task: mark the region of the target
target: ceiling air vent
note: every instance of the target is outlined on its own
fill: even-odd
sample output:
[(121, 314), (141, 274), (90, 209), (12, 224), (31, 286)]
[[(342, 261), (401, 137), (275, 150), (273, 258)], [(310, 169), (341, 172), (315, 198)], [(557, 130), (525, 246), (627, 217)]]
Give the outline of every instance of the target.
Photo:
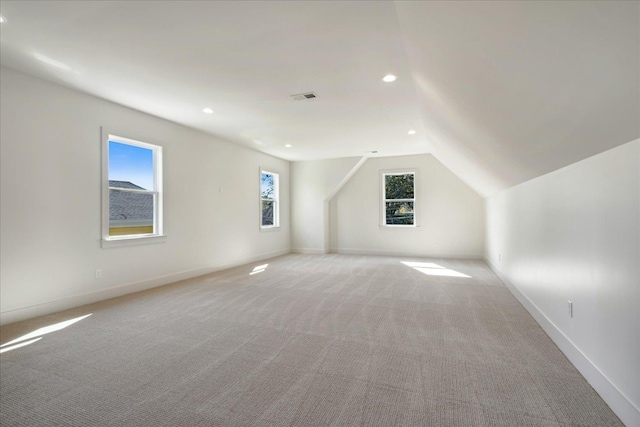
[(307, 92), (309, 93), (306, 93), (291, 95), (291, 99), (292, 98), (297, 101), (302, 100), (313, 99), (317, 97), (317, 95), (316, 94), (312, 92)]

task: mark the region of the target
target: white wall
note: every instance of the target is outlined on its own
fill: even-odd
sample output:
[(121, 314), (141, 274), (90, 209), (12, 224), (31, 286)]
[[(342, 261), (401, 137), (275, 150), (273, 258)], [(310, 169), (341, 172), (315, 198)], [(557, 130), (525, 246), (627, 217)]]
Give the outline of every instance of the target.
[(325, 202), (354, 168), (359, 166), (360, 157), (294, 162), (291, 165), (292, 229), (292, 251), (303, 253), (323, 253), (328, 252), (328, 223), (327, 212), (325, 208)]
[[(640, 279), (640, 139), (504, 191), (486, 200), (487, 232), (486, 258), (564, 352), (627, 425), (640, 426)], [(568, 300), (573, 302), (574, 317), (569, 317)]]
[[(1, 68), (1, 254), (0, 321), (5, 323), (208, 272), (225, 267), (290, 252), (289, 201), (289, 163), (155, 117), (151, 116), (7, 69)], [(164, 147), (165, 229), (168, 239), (166, 243), (128, 247), (100, 248), (101, 155), (100, 126), (117, 130), (123, 136), (159, 144)], [(280, 174), (281, 196), (281, 230), (262, 233), (259, 228), (259, 166)], [(103, 278), (95, 279), (96, 268), (102, 268)]]
[[(482, 258), (484, 247), (484, 207), (482, 198), (465, 184), (433, 156), (425, 155), (372, 158), (365, 163), (331, 201), (331, 250), (342, 253), (380, 254), (472, 258)], [(416, 184), (417, 193), (416, 210), (416, 219), (419, 226), (414, 228), (391, 228), (382, 226), (381, 209), (382, 188), (380, 171), (397, 169), (411, 169), (417, 171)]]

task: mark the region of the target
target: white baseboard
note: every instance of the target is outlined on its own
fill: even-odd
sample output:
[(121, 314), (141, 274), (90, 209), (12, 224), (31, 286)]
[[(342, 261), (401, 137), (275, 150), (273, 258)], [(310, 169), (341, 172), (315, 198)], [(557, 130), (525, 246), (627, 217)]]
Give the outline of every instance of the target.
[(141, 281), (92, 292), (80, 294), (30, 306), (5, 311), (0, 313), (0, 325), (8, 324), (77, 307), (149, 289), (200, 276), (250, 263), (288, 254), (290, 250), (282, 250), (245, 258), (201, 268), (185, 271)]
[(329, 251), (324, 249), (304, 248), (295, 248), (291, 250), (292, 253), (301, 254), (317, 255), (321, 254), (325, 254), (329, 253)]
[(503, 274), (485, 257), (484, 260), (518, 300), (532, 316), (547, 334), (566, 356), (626, 426), (640, 426), (640, 409), (635, 406), (599, 369), (545, 314)]
[(354, 248), (339, 248), (331, 251), (339, 254), (358, 255), (398, 256), (413, 257), (460, 259), (467, 259), (480, 260), (484, 259), (482, 254), (452, 253), (435, 252), (431, 253), (429, 252), (421, 253), (409, 251), (399, 251), (377, 250)]

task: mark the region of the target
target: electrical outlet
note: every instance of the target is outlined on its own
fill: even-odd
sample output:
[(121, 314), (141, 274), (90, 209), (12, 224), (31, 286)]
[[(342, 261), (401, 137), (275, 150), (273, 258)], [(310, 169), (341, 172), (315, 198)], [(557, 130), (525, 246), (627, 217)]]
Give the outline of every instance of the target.
[(499, 258), (498, 256), (500, 262), (501, 260), (501, 253), (499, 253)]
[(571, 318), (573, 318), (573, 303), (570, 301), (568, 301), (568, 313)]
[(96, 269), (95, 272), (95, 277), (96, 279), (100, 279), (102, 276), (102, 270), (100, 269)]

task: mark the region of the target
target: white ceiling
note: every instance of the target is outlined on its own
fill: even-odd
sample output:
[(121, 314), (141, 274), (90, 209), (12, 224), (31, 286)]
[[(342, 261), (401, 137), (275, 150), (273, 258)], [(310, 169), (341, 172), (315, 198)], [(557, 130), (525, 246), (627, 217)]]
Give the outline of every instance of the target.
[[(383, 156), (431, 152), (483, 196), (490, 194), (640, 137), (640, 2), (435, 2), (329, 1), (325, 2), (117, 1), (111, 2), (69, 1), (1, 1), (1, 13), (8, 21), (1, 26), (1, 64), (290, 160), (304, 160), (365, 155), (375, 149)], [(319, 95), (315, 100), (293, 101), (289, 95), (312, 91)], [(389, 72), (398, 75), (398, 81), (384, 84), (380, 79)], [(214, 114), (203, 114), (203, 107), (213, 108)]]

